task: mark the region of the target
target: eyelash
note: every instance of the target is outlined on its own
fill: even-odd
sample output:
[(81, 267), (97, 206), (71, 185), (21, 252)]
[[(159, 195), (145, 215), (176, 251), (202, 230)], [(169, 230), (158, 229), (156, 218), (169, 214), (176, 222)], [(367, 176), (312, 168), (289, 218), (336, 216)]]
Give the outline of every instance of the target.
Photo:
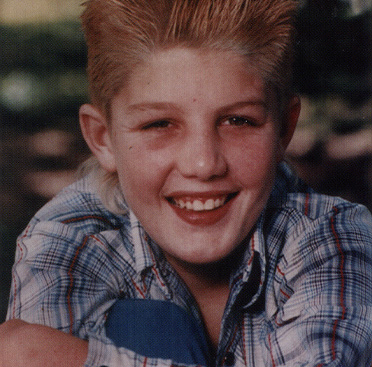
[[(259, 124), (255, 121), (252, 119), (241, 116), (227, 116), (229, 117), (225, 117), (218, 119), (218, 124), (220, 125), (224, 125), (227, 121), (230, 125), (239, 127), (248, 126), (258, 126)], [(168, 128), (172, 123), (171, 121), (164, 119), (165, 120), (160, 120), (154, 121), (143, 126), (141, 130), (159, 129)]]
[(146, 130), (155, 129), (164, 128), (168, 127), (171, 123), (170, 121), (166, 120), (158, 120), (147, 124), (142, 127), (142, 130)]
[(227, 122), (229, 122), (229, 125), (238, 126), (236, 127), (251, 126), (258, 126), (259, 124), (251, 118), (249, 118), (241, 116), (229, 116), (221, 119), (220, 120), (221, 125), (223, 125)]

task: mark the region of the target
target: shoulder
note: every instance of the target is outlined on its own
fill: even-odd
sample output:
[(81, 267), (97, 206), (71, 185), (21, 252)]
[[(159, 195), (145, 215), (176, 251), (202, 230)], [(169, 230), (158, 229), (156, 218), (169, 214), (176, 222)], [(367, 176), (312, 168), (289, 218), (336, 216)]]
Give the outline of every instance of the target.
[(366, 240), (372, 241), (372, 217), (367, 208), (359, 204), (349, 202), (341, 198), (311, 192), (305, 193), (289, 193), (286, 200), (280, 210), (283, 214), (288, 216), (288, 230), (295, 236), (303, 237), (312, 233), (317, 233), (323, 241), (327, 239), (323, 237), (328, 235), (333, 237), (345, 233), (349, 234), (350, 238), (357, 233), (364, 234)]
[[(112, 262), (120, 262), (129, 261), (131, 257), (130, 221), (128, 213), (120, 215), (110, 212), (103, 206), (91, 177), (87, 176), (64, 189), (64, 190), (37, 212), (24, 231), (18, 238), (16, 264), (30, 263), (35, 269), (44, 267), (71, 268), (72, 264), (84, 268), (110, 267)], [(90, 266), (96, 263), (95, 267)]]
[(69, 186), (64, 189), (54, 198), (36, 213), (30, 224), (41, 222), (50, 221), (58, 223), (67, 224), (78, 228), (84, 226), (85, 233), (93, 233), (101, 230), (105, 228), (116, 228), (121, 226), (127, 220), (127, 215), (119, 215), (111, 212), (105, 208), (99, 196), (95, 181), (92, 176), (87, 176)]
[[(91, 307), (112, 297), (132, 290), (130, 281), (136, 272), (129, 214), (118, 215), (107, 210), (102, 204), (92, 181), (87, 177), (65, 189), (41, 209), (34, 217), (18, 239), (13, 273), (12, 294), (11, 302), (13, 306), (12, 314), (21, 313), (23, 318), (27, 316), (31, 320), (53, 325), (63, 321), (60, 317), (52, 318), (56, 315), (65, 314), (66, 304), (71, 305), (78, 315), (88, 312)], [(44, 305), (49, 305), (48, 311), (44, 313)], [(80, 320), (73, 324), (78, 327)]]
[(367, 208), (359, 204), (349, 202), (341, 198), (322, 194), (316, 192), (298, 178), (291, 168), (287, 164), (283, 164), (279, 167), (278, 176), (272, 194), (267, 206), (269, 216), (283, 217), (288, 219), (287, 224), (289, 228), (297, 224), (303, 223), (316, 225), (323, 221), (337, 216), (337, 218), (346, 218), (341, 222), (343, 228), (349, 228), (353, 223), (370, 230), (371, 228), (371, 215)]
[(357, 248), (367, 252), (372, 250), (372, 246), (366, 246), (372, 244), (372, 217), (368, 209), (361, 205), (349, 202), (343, 199), (317, 193), (296, 178), (293, 174), (282, 170), (279, 174), (279, 178), (272, 198), (267, 207), (265, 231), (268, 238), (268, 243), (272, 243), (281, 248), (283, 252), (294, 254), (299, 253), (303, 255), (312, 250), (326, 247), (335, 243)]

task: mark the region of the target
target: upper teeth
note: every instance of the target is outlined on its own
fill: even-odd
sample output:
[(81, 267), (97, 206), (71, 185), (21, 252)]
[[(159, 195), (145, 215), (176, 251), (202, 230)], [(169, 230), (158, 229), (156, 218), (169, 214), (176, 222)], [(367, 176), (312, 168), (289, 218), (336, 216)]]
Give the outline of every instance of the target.
[(212, 199), (207, 199), (203, 204), (203, 201), (199, 200), (195, 200), (193, 201), (189, 200), (175, 199), (175, 201), (176, 205), (180, 207), (182, 209), (187, 208), (185, 209), (196, 211), (203, 211), (216, 209), (224, 204), (226, 200), (226, 196), (222, 198)]

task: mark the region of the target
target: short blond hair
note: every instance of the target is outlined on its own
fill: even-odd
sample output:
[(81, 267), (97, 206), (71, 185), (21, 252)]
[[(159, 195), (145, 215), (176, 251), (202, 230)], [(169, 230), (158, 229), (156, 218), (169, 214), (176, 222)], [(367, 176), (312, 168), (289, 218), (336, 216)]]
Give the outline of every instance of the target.
[(111, 100), (124, 86), (132, 70), (156, 50), (179, 46), (235, 51), (248, 58), (250, 62), (257, 66), (265, 80), (276, 87), (282, 96), (287, 96), (291, 85), (291, 67), (293, 48), (293, 24), (294, 14), (297, 4), (297, 0), (88, 0), (85, 4), (85, 10), (82, 15), (82, 20), (88, 48), (88, 76), (92, 103), (109, 115)]

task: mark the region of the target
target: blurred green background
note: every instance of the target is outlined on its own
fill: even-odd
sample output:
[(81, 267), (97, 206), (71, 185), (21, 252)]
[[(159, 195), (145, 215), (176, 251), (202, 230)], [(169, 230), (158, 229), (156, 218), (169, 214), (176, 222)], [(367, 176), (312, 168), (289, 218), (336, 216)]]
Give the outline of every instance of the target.
[[(77, 115), (79, 106), (88, 100), (85, 72), (86, 51), (78, 17), (80, 10), (80, 0), (0, 0), (0, 288), (0, 323), (5, 317), (16, 239), (35, 211), (63, 187), (73, 181), (76, 168), (88, 155), (88, 151), (81, 137), (78, 127)], [(301, 176), (317, 190), (362, 203), (372, 208), (372, 0), (302, 0), (298, 19), (297, 54), (295, 65), (295, 86), (302, 98), (303, 108), (298, 128), (288, 151), (288, 159), (296, 168)]]

